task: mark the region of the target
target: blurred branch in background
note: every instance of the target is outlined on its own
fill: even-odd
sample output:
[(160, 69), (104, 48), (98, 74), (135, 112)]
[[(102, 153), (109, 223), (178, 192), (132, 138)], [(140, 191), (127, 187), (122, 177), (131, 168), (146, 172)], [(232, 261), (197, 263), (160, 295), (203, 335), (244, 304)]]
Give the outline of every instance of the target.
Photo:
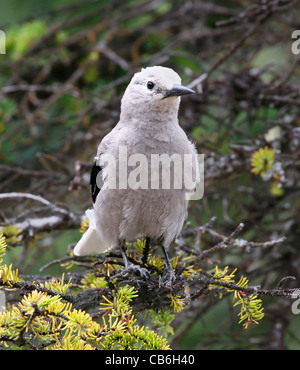
[[(107, 281), (104, 290), (112, 300), (113, 276), (122, 284), (130, 283), (143, 294), (135, 302), (135, 310), (149, 308), (151, 300), (158, 306), (182, 308), (176, 294), (186, 303), (185, 309), (177, 313), (172, 323), (175, 333), (169, 337), (173, 348), (299, 348), (299, 319), (291, 310), (291, 292), (299, 286), (300, 204), (300, 104), (299, 55), (293, 54), (291, 33), (299, 28), (299, 2), (291, 0), (246, 1), (208, 1), (151, 0), (115, 1), (91, 0), (53, 3), (41, 6), (37, 2), (20, 18), (5, 20), (2, 27), (7, 35), (6, 55), (0, 56), (0, 225), (10, 248), (5, 258), (19, 268), (24, 279), (19, 288), (22, 295), (29, 291), (29, 285), (59, 276), (64, 270), (72, 279), (74, 289), (85, 288), (69, 297), (79, 308), (86, 288), (94, 289), (100, 279)], [(191, 201), (188, 221), (170, 253), (180, 278), (170, 297), (170, 291), (158, 292), (158, 280), (154, 281), (147, 302), (144, 283), (135, 276), (123, 276), (118, 253), (77, 259), (72, 255), (72, 246), (79, 238), (84, 212), (91, 204), (89, 189), (89, 173), (97, 145), (118, 121), (121, 96), (133, 73), (143, 67), (157, 64), (171, 67), (181, 75), (184, 83), (199, 93), (181, 101), (180, 124), (196, 144), (198, 153), (205, 153), (205, 193), (202, 201)], [(252, 326), (243, 332), (237, 327), (231, 300), (215, 298), (230, 295), (230, 291), (244, 291), (249, 301), (242, 294), (235, 301), (244, 305), (246, 317), (256, 292), (263, 301), (265, 316), (258, 326)], [(162, 267), (157, 256), (148, 266), (154, 276), (159, 276)], [(88, 300), (97, 304), (102, 300), (97, 291), (91, 290)], [(130, 245), (132, 263), (142, 264), (135, 257), (139, 250)], [(235, 268), (241, 280), (233, 280)], [(159, 255), (154, 244), (152, 258)]]

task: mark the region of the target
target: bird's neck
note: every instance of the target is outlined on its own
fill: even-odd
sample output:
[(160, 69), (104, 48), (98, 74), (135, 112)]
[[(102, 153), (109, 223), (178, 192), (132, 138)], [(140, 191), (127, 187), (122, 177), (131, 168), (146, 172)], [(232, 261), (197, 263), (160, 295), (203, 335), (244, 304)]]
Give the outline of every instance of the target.
[(135, 127), (137, 123), (141, 127), (147, 126), (151, 126), (152, 124), (156, 124), (160, 126), (171, 126), (178, 123), (178, 114), (180, 99), (178, 98), (174, 99), (170, 98), (164, 100), (162, 105), (157, 103), (158, 102), (153, 102), (153, 104), (128, 104), (127, 100), (122, 99), (121, 108), (120, 120), (128, 125), (133, 124)]
[(131, 118), (122, 116), (120, 118), (121, 122), (128, 127), (132, 127), (136, 131), (141, 131), (144, 135), (148, 135), (154, 133), (161, 133), (171, 131), (178, 125), (178, 119), (177, 115), (171, 114), (162, 116), (158, 114), (153, 113), (150, 115), (146, 115), (137, 117), (133, 115)]

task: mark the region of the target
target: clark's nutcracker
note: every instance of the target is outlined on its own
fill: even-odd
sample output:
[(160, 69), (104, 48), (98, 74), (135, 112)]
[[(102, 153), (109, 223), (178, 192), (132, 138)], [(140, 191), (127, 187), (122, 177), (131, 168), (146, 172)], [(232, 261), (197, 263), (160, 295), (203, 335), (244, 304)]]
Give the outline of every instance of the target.
[(110, 133), (105, 136), (99, 146), (91, 174), (91, 189), (93, 201), (93, 209), (85, 212), (90, 221), (89, 227), (74, 249), (74, 254), (79, 256), (94, 253), (101, 253), (108, 249), (120, 248), (126, 268), (133, 267), (128, 261), (125, 251), (125, 242), (143, 236), (149, 244), (150, 237), (156, 239), (163, 249), (166, 260), (166, 276), (169, 281), (176, 279), (167, 254), (166, 249), (180, 232), (187, 216), (188, 192), (183, 180), (184, 174), (182, 162), (175, 159), (182, 159), (185, 155), (188, 163), (186, 172), (194, 172), (196, 160), (196, 150), (178, 123), (178, 112), (180, 101), (180, 96), (193, 93), (194, 91), (182, 85), (180, 77), (172, 69), (159, 66), (154, 66), (143, 69), (134, 75), (122, 98), (120, 120)]

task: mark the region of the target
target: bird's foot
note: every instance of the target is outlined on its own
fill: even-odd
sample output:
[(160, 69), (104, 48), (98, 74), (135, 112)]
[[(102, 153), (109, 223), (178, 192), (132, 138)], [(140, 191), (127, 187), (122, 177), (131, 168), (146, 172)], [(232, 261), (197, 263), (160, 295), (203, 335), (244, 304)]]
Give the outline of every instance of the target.
[(174, 282), (175, 282), (176, 278), (173, 268), (168, 268), (164, 274), (160, 281), (160, 285), (162, 286), (171, 287)]
[(146, 280), (148, 280), (150, 277), (150, 272), (145, 268), (130, 263), (129, 265), (125, 267), (123, 271), (126, 275), (133, 272), (133, 273), (138, 274), (143, 278)]
[(150, 277), (150, 273), (147, 269), (142, 267), (138, 265), (136, 265), (130, 262), (126, 254), (126, 249), (124, 245), (121, 247), (121, 251), (125, 266), (122, 272), (125, 276), (133, 272), (136, 274), (137, 273), (143, 278), (147, 281)]

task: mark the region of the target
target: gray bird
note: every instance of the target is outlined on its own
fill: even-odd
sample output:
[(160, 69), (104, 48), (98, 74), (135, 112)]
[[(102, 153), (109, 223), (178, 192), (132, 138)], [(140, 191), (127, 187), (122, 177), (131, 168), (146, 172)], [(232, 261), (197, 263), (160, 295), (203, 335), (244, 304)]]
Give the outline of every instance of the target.
[(124, 259), (126, 268), (133, 267), (128, 261), (125, 251), (125, 242), (140, 237), (146, 238), (147, 244), (152, 237), (161, 245), (166, 258), (165, 277), (170, 281), (176, 279), (166, 249), (180, 232), (187, 215), (189, 196), (193, 189), (186, 185), (186, 173), (195, 178), (197, 152), (195, 147), (188, 139), (178, 122), (178, 112), (180, 101), (180, 96), (193, 93), (194, 91), (182, 85), (179, 75), (168, 67), (154, 66), (143, 69), (134, 75), (122, 98), (120, 120), (110, 133), (104, 137), (98, 148), (91, 174), (91, 189), (93, 201), (93, 209), (86, 212), (90, 222), (89, 227), (74, 249), (74, 255), (85, 255), (93, 253), (101, 253), (107, 250), (119, 248)]

